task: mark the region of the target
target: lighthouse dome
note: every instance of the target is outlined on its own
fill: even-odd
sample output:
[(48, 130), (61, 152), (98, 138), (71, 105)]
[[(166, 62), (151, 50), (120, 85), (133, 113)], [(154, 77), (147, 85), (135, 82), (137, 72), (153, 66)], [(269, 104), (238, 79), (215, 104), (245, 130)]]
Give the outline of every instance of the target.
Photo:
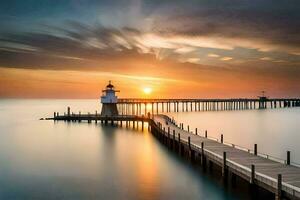
[(114, 87), (111, 83), (111, 81), (109, 81), (109, 84), (105, 87), (108, 89), (113, 89)]

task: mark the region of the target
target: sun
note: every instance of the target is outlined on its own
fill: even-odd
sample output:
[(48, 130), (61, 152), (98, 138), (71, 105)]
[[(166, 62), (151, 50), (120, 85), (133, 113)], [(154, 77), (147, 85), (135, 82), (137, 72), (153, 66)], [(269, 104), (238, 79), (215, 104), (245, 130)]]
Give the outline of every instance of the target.
[(148, 95), (152, 92), (152, 88), (146, 87), (144, 89), (143, 87), (143, 92)]

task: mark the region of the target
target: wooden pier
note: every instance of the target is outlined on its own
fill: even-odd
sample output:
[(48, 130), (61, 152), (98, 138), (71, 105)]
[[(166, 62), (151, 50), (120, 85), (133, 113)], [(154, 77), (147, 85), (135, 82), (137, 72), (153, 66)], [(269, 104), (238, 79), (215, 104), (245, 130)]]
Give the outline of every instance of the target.
[(71, 113), (69, 106), (65, 115), (60, 115), (56, 111), (53, 117), (44, 119), (49, 120), (75, 122), (80, 122), (85, 121), (89, 123), (99, 123), (123, 126), (127, 128), (132, 127), (137, 130), (140, 123), (143, 131), (144, 129), (144, 124), (148, 123), (148, 130), (168, 147), (178, 153), (178, 154), (187, 158), (192, 162), (199, 163), (203, 169), (216, 170), (220, 170), (224, 181), (227, 182), (230, 178), (232, 182), (238, 177), (248, 181), (252, 188), (260, 187), (274, 194), (276, 199), (300, 199), (300, 168), (296, 166), (291, 165), (290, 152), (287, 152), (287, 158), (285, 162), (281, 162), (272, 160), (267, 157), (260, 156), (257, 150), (257, 145), (254, 145), (253, 150), (244, 150), (237, 147), (239, 146), (225, 144), (223, 134), (218, 141), (208, 138), (207, 132), (200, 134), (196, 128), (194, 134), (189, 130), (183, 130), (183, 124), (176, 124), (176, 122), (165, 115), (151, 115), (149, 111), (146, 116), (142, 115), (121, 115), (109, 117), (110, 116), (102, 116), (97, 113), (77, 114)]
[(253, 99), (242, 98), (232, 99), (150, 99), (128, 98), (122, 98), (117, 100), (118, 108), (120, 113), (123, 114), (141, 115), (149, 112), (152, 114), (157, 114), (163, 112), (177, 112), (200, 111), (207, 111), (230, 110), (235, 110), (258, 109), (276, 108), (295, 107), (300, 107), (300, 98), (276, 98), (270, 99), (266, 97), (259, 97), (261, 98)]
[(208, 138), (206, 132), (201, 136), (195, 129), (195, 134), (183, 129), (182, 123), (178, 126), (168, 117), (164, 115), (155, 115), (150, 122), (150, 131), (165, 144), (180, 155), (187, 157), (191, 161), (200, 163), (204, 169), (208, 168), (212, 170), (219, 168), (221, 171), (224, 181), (228, 181), (229, 178), (233, 180), (237, 176), (249, 182), (250, 185), (261, 187), (275, 194), (275, 199), (281, 199), (285, 198), (292, 199), (300, 199), (300, 168), (295, 166), (290, 166), (290, 152), (287, 152), (287, 159), (285, 163), (282, 163), (259, 156), (257, 152), (257, 145), (254, 145), (253, 151), (245, 151), (237, 148), (233, 145), (230, 146), (225, 144), (224, 145), (223, 134), (218, 142)]

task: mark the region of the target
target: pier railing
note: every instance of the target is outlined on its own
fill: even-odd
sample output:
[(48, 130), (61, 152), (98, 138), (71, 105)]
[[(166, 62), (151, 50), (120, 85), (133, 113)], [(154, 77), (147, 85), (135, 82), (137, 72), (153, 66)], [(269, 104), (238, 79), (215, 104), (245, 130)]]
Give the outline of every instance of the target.
[[(239, 172), (240, 174), (244, 175), (244, 178), (248, 178), (250, 182), (251, 176), (251, 172), (252, 174), (251, 168), (244, 166), (234, 161), (227, 158), (226, 159), (226, 166), (230, 168), (235, 171)], [(254, 176), (256, 180), (269, 186), (275, 190), (273, 191), (276, 191), (278, 187), (278, 180), (272, 177), (266, 175), (259, 172), (254, 172)], [(300, 188), (292, 185), (283, 181), (281, 182), (282, 186), (282, 191), (283, 191), (294, 197), (300, 198)], [(223, 156), (209, 150), (204, 147), (203, 149), (204, 153), (205, 156), (219, 164), (222, 165), (223, 160)], [(201, 146), (194, 144), (183, 138), (180, 138), (180, 142), (184, 145), (189, 146), (193, 149), (198, 152), (201, 152), (202, 149)], [(269, 159), (276, 158), (272, 161), (282, 161), (282, 159), (270, 156), (263, 156), (267, 154), (258, 154), (256, 155), (261, 156), (267, 159)], [(170, 123), (174, 123), (172, 119), (166, 116), (163, 117), (168, 120)], [(166, 131), (167, 130), (163, 130), (162, 133), (166, 138), (168, 134)], [(179, 138), (176, 134), (175, 136), (173, 136), (175, 140), (179, 140)], [(224, 144), (232, 147), (232, 144), (228, 143)], [(246, 150), (248, 149), (243, 147), (239, 150)], [(157, 127), (159, 127), (158, 123), (157, 125), (156, 123)], [(238, 145), (234, 145), (235, 148)], [(250, 153), (252, 152), (250, 151), (246, 151)], [(188, 131), (182, 130), (186, 132)], [(187, 132), (190, 133), (192, 132)]]
[[(300, 164), (295, 162), (292, 162), (288, 163), (287, 159), (283, 159), (275, 156), (260, 152), (257, 151), (256, 157), (257, 156), (258, 156), (274, 161), (284, 164), (288, 164), (296, 167), (300, 167)], [(246, 152), (254, 154), (255, 152), (255, 150), (245, 147), (228, 142), (225, 141), (221, 142), (222, 141), (221, 140), (217, 138), (212, 136), (207, 135), (202, 137), (213, 140), (217, 142), (220, 142), (225, 145), (241, 150)], [(160, 116), (164, 116), (167, 120), (174, 123), (174, 125), (178, 127), (179, 128), (178, 124), (175, 123), (173, 119), (172, 119), (168, 116), (164, 115), (160, 115)], [(201, 136), (200, 134), (197, 134), (192, 131), (186, 131), (194, 135)], [(182, 130), (184, 130), (183, 128)]]

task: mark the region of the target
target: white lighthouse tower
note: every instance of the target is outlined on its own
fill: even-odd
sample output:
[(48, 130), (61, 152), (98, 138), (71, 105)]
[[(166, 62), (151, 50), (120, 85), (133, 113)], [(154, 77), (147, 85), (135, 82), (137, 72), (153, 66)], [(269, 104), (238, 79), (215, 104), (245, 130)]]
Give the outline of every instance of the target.
[(104, 116), (114, 116), (118, 115), (117, 104), (117, 97), (115, 93), (120, 91), (116, 90), (115, 90), (114, 86), (110, 83), (112, 82), (110, 80), (109, 83), (106, 87), (106, 89), (102, 90), (102, 94), (103, 93), (101, 97), (102, 108), (101, 115)]

